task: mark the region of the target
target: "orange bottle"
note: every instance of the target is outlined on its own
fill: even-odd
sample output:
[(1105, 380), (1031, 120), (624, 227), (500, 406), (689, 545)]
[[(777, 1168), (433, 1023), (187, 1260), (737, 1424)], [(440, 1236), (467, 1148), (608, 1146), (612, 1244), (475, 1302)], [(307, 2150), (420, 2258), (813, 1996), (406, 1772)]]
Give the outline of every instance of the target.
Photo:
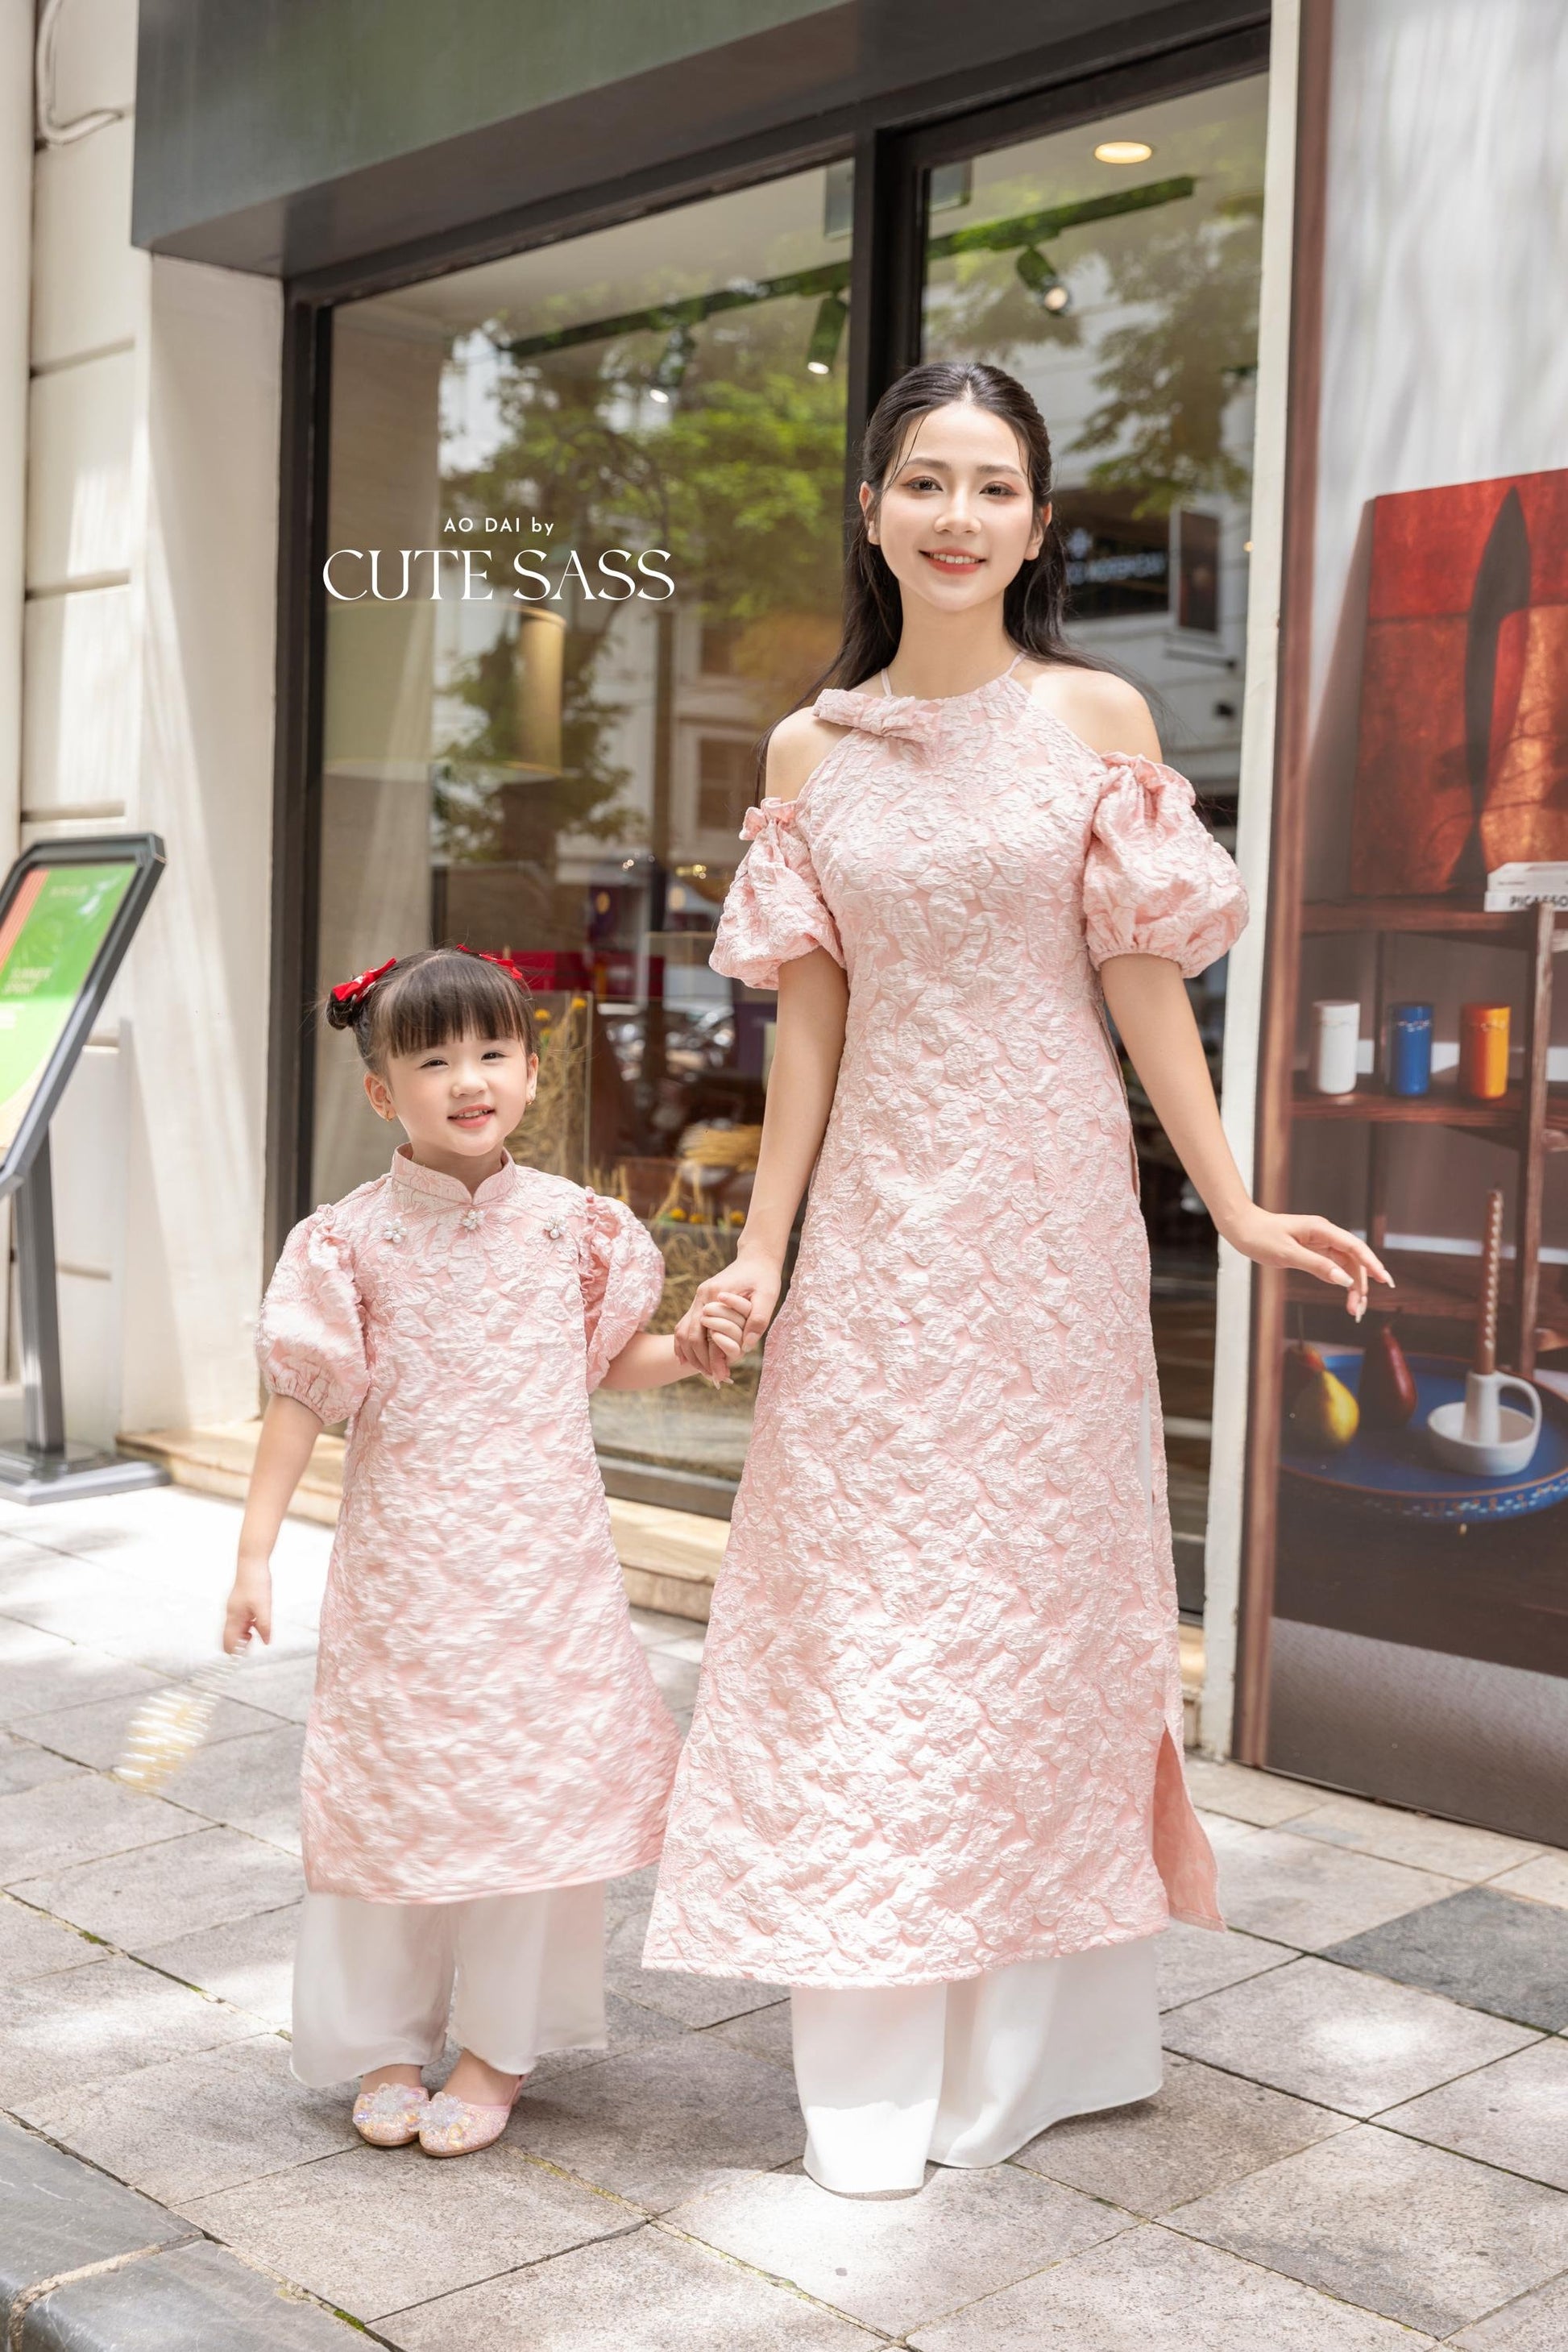
[(1476, 1100), (1494, 1100), (1504, 1097), (1508, 1087), (1510, 1050), (1510, 1008), (1506, 1005), (1473, 1002), (1460, 1006), (1459, 1086), (1462, 1093)]

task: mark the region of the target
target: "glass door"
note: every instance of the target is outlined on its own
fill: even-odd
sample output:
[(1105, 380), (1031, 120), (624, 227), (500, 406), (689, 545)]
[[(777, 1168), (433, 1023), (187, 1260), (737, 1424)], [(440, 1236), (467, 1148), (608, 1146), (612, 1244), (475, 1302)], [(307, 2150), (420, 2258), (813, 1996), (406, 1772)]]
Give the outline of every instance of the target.
[[(1268, 79), (1255, 75), (961, 156), (928, 172), (921, 327), (923, 356), (989, 360), (1025, 382), (1045, 415), (1056, 454), (1056, 514), (1066, 538), (1073, 637), (1148, 696), (1168, 761), (1193, 779), (1205, 819), (1226, 847), (1234, 846), (1247, 594), (1251, 456)], [(1153, 1266), (1154, 1327), (1164, 1409), (1179, 1592), (1184, 1614), (1201, 1614), (1214, 1341), (1215, 1235), (1128, 1068)], [(1217, 1082), (1226, 982), (1223, 961), (1190, 986)]]
[[(757, 739), (828, 663), (838, 638), (852, 195), (847, 164), (808, 171), (342, 307), (334, 317), (319, 985), (434, 941), (521, 954), (545, 1016), (540, 1099), (511, 1142), (516, 1156), (627, 1200), (658, 1237), (668, 1272), (658, 1328), (671, 1328), (700, 1280), (731, 1257), (755, 1163), (774, 1001), (718, 977), (706, 961), (757, 778)], [(637, 1473), (622, 1490), (722, 1511), (744, 1455), (755, 1365), (721, 1391), (699, 1383), (594, 1399), (600, 1448)], [(366, 1107), (349, 1041), (327, 1035), (316, 1049), (312, 1198), (331, 1200), (385, 1167), (388, 1136)]]

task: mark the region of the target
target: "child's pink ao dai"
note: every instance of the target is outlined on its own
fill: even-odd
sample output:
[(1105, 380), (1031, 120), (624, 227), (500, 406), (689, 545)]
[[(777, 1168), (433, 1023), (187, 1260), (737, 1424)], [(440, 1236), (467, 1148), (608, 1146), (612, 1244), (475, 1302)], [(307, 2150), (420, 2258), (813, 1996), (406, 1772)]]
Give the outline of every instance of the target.
[(305, 1220), (291, 1233), (264, 1303), (257, 1344), (266, 1383), (331, 1422), (349, 1422), (342, 1510), (330, 1569), (301, 1779), (305, 1873), (310, 1890), (388, 1902), (446, 1902), (605, 1880), (636, 1870), (658, 1853), (678, 1740), (631, 1625), (590, 1426), (589, 1392), (658, 1305), (664, 1273), (658, 1249), (624, 1204), (510, 1161), (476, 1190), (415, 1163), (401, 1150), (385, 1175)]

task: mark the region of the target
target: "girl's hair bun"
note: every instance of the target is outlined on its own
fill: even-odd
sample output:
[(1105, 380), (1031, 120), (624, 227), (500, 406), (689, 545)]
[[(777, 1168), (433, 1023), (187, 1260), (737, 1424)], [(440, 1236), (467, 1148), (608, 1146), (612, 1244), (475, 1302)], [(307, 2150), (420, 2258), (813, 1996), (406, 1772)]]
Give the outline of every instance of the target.
[(513, 958), (455, 946), (420, 950), (386, 962), (331, 989), (323, 1001), (325, 1018), (331, 1029), (353, 1031), (362, 1058), (374, 1068), (382, 1069), (388, 1056), (431, 1051), (464, 1034), (516, 1037), (531, 1054), (538, 1050), (532, 995), (521, 968)]

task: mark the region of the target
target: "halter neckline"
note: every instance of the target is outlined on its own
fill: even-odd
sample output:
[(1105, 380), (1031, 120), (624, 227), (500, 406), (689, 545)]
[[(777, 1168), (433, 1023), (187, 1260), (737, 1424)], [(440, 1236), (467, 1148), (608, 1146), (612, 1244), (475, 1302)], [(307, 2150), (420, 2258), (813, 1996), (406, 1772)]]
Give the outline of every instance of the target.
[(981, 685), (963, 693), (943, 697), (921, 698), (895, 695), (890, 684), (888, 669), (885, 666), (879, 674), (883, 695), (886, 698), (903, 701), (921, 700), (937, 703), (960, 702), (973, 695), (984, 692), (1011, 675), (1024, 656), (1024, 649), (1020, 648), (1004, 671)]

